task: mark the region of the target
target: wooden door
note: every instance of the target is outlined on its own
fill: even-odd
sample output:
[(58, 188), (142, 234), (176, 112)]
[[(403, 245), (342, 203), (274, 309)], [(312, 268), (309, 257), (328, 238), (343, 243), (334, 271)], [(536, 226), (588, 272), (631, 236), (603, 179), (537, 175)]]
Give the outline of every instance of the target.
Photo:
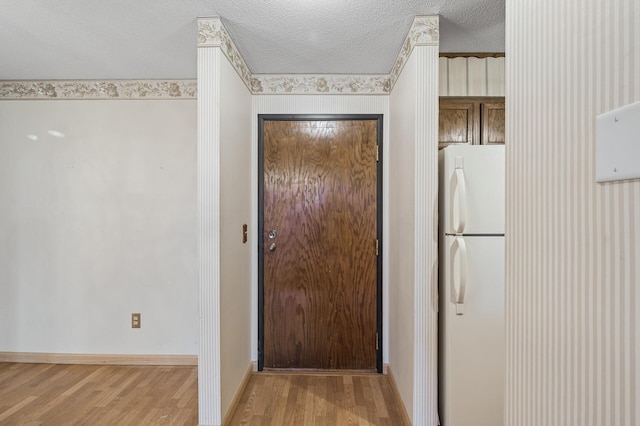
[(380, 345), (377, 339), (380, 324), (379, 269), (377, 242), (379, 236), (378, 195), (379, 184), (377, 159), (379, 119), (335, 120), (273, 120), (261, 118), (261, 181), (261, 240), (259, 268), (262, 279), (259, 302), (262, 306), (262, 321), (259, 327), (259, 365), (269, 368), (341, 369), (381, 369)]

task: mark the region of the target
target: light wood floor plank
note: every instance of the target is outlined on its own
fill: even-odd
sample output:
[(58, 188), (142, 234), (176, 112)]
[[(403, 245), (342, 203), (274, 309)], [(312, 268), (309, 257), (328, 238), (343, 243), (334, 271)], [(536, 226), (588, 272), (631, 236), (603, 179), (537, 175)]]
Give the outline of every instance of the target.
[(29, 364), (0, 363), (0, 425), (157, 425), (166, 424), (192, 426), (198, 424), (197, 394), (197, 367), (174, 367), (82, 365)]
[(376, 374), (350, 374), (328, 373), (300, 374), (293, 372), (285, 372), (279, 373), (271, 371), (253, 374), (228, 425), (243, 425), (276, 426), (295, 425), (314, 426), (359, 425), (368, 426), (379, 425), (408, 426), (401, 415), (402, 411), (393, 393), (388, 376)]
[[(0, 425), (136, 425), (175, 425), (192, 426), (198, 424), (197, 367), (26, 364), (0, 363)], [(284, 426), (388, 425), (399, 426), (407, 424), (402, 417), (403, 410), (396, 400), (387, 375), (352, 373), (333, 373), (264, 372), (252, 374), (235, 410), (229, 417), (229, 425)]]

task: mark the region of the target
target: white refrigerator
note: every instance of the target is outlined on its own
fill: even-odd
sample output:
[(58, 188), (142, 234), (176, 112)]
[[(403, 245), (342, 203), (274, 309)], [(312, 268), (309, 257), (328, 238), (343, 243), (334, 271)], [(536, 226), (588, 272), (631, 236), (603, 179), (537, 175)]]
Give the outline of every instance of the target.
[(467, 146), (448, 146), (439, 153), (439, 385), (439, 413), (442, 426), (500, 426), (504, 424), (505, 326), (504, 321), (504, 282), (505, 153), (504, 146)]

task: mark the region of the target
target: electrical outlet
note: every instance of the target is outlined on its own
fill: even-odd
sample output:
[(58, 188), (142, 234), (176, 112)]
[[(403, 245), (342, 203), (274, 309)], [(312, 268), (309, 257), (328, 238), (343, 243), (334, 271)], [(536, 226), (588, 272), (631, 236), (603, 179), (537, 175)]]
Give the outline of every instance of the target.
[(134, 328), (140, 328), (141, 326), (141, 314), (139, 313), (132, 313), (131, 318), (131, 327)]

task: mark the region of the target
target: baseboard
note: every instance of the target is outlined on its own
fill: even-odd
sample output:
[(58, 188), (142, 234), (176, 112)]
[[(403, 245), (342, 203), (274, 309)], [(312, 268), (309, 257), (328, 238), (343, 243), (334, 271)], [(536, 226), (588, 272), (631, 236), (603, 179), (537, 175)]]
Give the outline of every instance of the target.
[(36, 363), (94, 365), (137, 365), (160, 366), (198, 366), (198, 355), (131, 355), (109, 354), (79, 354), (57, 353), (17, 352), (0, 352), (0, 362), (25, 363)]
[(387, 372), (392, 389), (394, 395), (401, 410), (401, 414), (406, 424), (411, 425), (412, 423), (405, 406), (397, 385), (391, 369), (387, 364)]
[(222, 425), (229, 425), (232, 418), (240, 402), (242, 396), (249, 383), (251, 377), (254, 371), (254, 362), (251, 362), (244, 376), (226, 413), (223, 418)]

